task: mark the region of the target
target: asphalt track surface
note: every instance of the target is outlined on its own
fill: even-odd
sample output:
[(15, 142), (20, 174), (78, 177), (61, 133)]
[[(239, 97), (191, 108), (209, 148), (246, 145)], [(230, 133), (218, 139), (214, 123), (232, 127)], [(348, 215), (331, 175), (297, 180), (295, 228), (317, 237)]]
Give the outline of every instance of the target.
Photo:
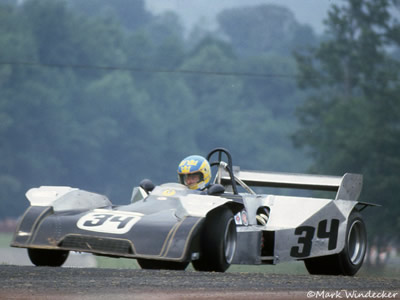
[(61, 268), (7, 265), (0, 265), (0, 299), (157, 299), (400, 299), (400, 279), (396, 278), (355, 277), (333, 276), (290, 275), (258, 273), (215, 273), (187, 271), (149, 270), (115, 269), (83, 268)]

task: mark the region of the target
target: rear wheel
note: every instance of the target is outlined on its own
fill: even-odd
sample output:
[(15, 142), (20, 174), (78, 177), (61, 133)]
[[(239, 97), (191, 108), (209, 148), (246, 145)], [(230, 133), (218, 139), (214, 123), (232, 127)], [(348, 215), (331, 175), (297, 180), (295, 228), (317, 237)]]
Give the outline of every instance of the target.
[(34, 249), (28, 248), (28, 255), (32, 263), (37, 266), (47, 266), (58, 267), (64, 264), (69, 254), (69, 251), (65, 250), (60, 250), (38, 249)]
[(362, 266), (367, 246), (367, 242), (366, 227), (361, 215), (358, 211), (353, 211), (349, 216), (346, 234), (346, 239), (344, 248), (340, 253), (328, 256), (312, 258), (304, 260), (306, 268), (310, 274), (331, 275), (344, 275), (351, 276), (355, 275)]
[(177, 270), (185, 270), (189, 262), (183, 262), (167, 261), (163, 261), (148, 259), (137, 259), (137, 261), (139, 265), (142, 269), (156, 269)]
[(200, 271), (210, 271), (223, 272), (228, 269), (233, 259), (236, 249), (237, 236), (236, 229), (236, 224), (235, 224), (232, 212), (226, 208), (222, 207), (213, 211), (207, 216), (201, 236), (201, 251), (200, 258), (192, 262), (194, 269)]

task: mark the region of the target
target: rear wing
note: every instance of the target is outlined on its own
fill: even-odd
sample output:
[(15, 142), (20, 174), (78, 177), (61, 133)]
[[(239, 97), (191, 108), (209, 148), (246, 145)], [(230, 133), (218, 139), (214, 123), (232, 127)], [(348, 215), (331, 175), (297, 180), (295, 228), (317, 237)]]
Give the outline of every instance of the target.
[[(250, 171), (242, 170), (238, 167), (235, 167), (233, 172), (238, 182), (242, 181), (244, 183), (248, 186), (259, 187), (268, 187), (287, 188), (312, 190), (329, 191), (336, 192), (336, 199), (357, 201), (360, 195), (362, 189), (363, 177), (361, 174), (357, 174), (347, 173), (342, 176), (308, 175), (310, 174), (281, 173), (257, 171)], [(224, 172), (221, 179), (223, 184), (230, 184), (230, 180), (228, 173)]]

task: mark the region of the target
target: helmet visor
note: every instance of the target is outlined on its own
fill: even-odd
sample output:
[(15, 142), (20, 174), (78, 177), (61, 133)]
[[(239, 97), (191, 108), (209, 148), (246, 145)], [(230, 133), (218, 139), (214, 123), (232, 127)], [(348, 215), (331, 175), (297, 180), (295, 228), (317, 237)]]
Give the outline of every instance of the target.
[(202, 181), (203, 181), (203, 174), (200, 172), (194, 172), (196, 173), (184, 174), (179, 174), (180, 182), (181, 183), (191, 188), (191, 187), (196, 185)]

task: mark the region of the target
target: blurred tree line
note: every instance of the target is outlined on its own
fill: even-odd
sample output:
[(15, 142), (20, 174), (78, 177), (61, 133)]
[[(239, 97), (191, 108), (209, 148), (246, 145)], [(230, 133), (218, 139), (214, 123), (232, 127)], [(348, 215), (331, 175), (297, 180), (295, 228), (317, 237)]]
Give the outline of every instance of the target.
[[(27, 0), (18, 5), (13, 2), (3, 0), (0, 9), (0, 157), (0, 217), (20, 215), (29, 203), (23, 197), (28, 188), (43, 185), (68, 185), (105, 194), (115, 203), (128, 203), (132, 187), (146, 177), (158, 184), (177, 180), (176, 170), (181, 159), (192, 154), (206, 155), (213, 147), (222, 146), (231, 150), (237, 164), (247, 168), (266, 169), (278, 171), (304, 171), (307, 165), (304, 155), (293, 148), (290, 139), (297, 123), (294, 117), (295, 104), (301, 102), (302, 93), (297, 90), (295, 77), (261, 77), (256, 74), (295, 74), (296, 60), (286, 53), (279, 53), (282, 48), (295, 48), (296, 42), (292, 40), (285, 41), (286, 46), (262, 49), (258, 55), (244, 49), (237, 51), (229, 41), (230, 33), (222, 27), (219, 33), (205, 32), (199, 27), (187, 34), (178, 16), (170, 12), (154, 16), (145, 9), (144, 1), (118, 0), (89, 0), (81, 1)], [(292, 26), (305, 27), (296, 23), (293, 15), (283, 10), (284, 16)], [(191, 73), (184, 70), (196, 70), (204, 73)], [(238, 76), (234, 73), (244, 73), (248, 76)], [(251, 18), (250, 10), (244, 17)], [(310, 34), (310, 41), (316, 39)]]
[[(399, 74), (398, 27), (389, 12), (392, 2), (372, 0), (365, 1), (351, 0), (343, 7), (333, 6), (326, 22), (327, 33), (318, 38), (309, 26), (299, 24), (289, 10), (278, 6), (268, 5), (225, 10), (218, 15), (218, 32), (205, 32), (200, 25), (187, 34), (178, 16), (171, 12), (155, 15), (146, 10), (144, 0), (26, 0), (17, 5), (14, 1), (1, 0), (0, 8), (0, 216), (19, 216), (28, 205), (23, 195), (28, 188), (43, 185), (68, 185), (105, 194), (116, 204), (128, 203), (132, 186), (144, 178), (151, 178), (156, 184), (176, 180), (177, 163), (189, 154), (206, 155), (213, 147), (222, 146), (231, 150), (235, 163), (243, 168), (287, 172), (306, 172), (311, 165), (311, 172), (338, 175), (348, 172), (362, 172), (365, 178), (363, 200), (386, 205), (372, 213), (376, 229), (400, 230), (399, 205), (395, 200), (399, 179)], [(385, 219), (383, 212), (391, 214)]]
[(365, 176), (361, 201), (381, 204), (382, 208), (366, 210), (370, 233), (379, 239), (378, 244), (387, 243), (387, 239), (399, 238), (400, 226), (400, 203), (398, 199), (400, 191), (400, 25), (398, 17), (400, 10), (400, 2), (393, 0), (352, 0), (343, 6), (332, 5), (326, 23), (326, 38), (316, 47), (306, 53), (298, 53), (296, 57), (300, 74), (299, 87), (313, 91), (303, 106), (298, 109), (298, 115), (301, 125), (295, 136), (295, 142), (308, 150), (313, 158), (312, 171), (318, 173), (341, 174), (345, 172), (361, 173)]

